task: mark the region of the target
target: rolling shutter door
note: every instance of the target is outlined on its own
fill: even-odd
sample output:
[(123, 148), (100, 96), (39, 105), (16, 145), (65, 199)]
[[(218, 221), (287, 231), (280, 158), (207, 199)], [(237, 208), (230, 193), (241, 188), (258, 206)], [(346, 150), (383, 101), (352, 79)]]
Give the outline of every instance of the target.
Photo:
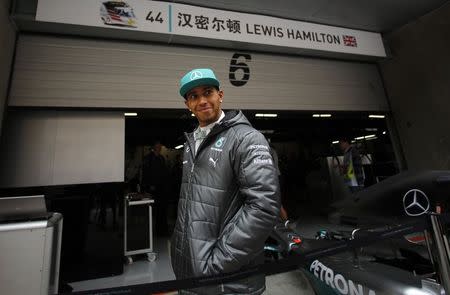
[[(362, 63), (245, 52), (250, 55), (251, 60), (242, 56), (234, 62), (247, 64), (250, 75), (246, 84), (238, 87), (232, 85), (229, 78), (232, 56), (240, 52), (225, 50), (160, 45), (141, 43), (28, 35), (23, 35), (19, 38), (9, 102), (9, 106), (132, 108), (185, 108), (184, 104), (178, 93), (178, 81), (185, 72), (192, 68), (210, 67), (215, 70), (225, 92), (224, 108), (288, 110), (334, 110), (357, 111), (389, 111), (380, 76), (375, 64)], [(239, 81), (243, 76), (242, 70), (237, 70), (235, 76)]]

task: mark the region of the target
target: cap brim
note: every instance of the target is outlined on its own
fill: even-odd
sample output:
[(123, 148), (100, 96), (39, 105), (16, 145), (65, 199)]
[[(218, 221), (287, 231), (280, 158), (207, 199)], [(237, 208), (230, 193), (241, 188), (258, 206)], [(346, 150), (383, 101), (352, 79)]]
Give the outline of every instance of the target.
[(184, 98), (187, 92), (196, 87), (204, 85), (210, 85), (218, 87), (220, 86), (219, 82), (216, 79), (212, 78), (203, 78), (199, 79), (193, 80), (185, 84), (181, 87), (179, 92), (182, 97)]

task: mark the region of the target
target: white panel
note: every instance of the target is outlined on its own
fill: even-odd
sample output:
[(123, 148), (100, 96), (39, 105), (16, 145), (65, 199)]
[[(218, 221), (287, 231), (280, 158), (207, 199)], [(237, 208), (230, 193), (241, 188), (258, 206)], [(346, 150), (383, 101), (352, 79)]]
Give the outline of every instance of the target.
[(105, 182), (122, 182), (124, 178), (124, 150), (125, 130), (123, 112), (94, 112), (80, 111), (76, 112), (60, 111), (35, 111), (11, 111), (6, 122), (0, 148), (0, 187), (24, 187)]
[(31, 230), (0, 231), (0, 285), (2, 290), (1, 294), (10, 294), (14, 295), (23, 294), (41, 294), (41, 288), (43, 267), (43, 263), (45, 240), (45, 228), (38, 228)]
[[(101, 0), (39, 0), (36, 12), (36, 20), (44, 22), (69, 24), (110, 29), (138, 31), (166, 34), (171, 36), (198, 37), (204, 39), (223, 40), (231, 42), (240, 42), (269, 45), (279, 47), (285, 47), (298, 48), (299, 52), (305, 49), (315, 51), (344, 53), (354, 55), (386, 57), (383, 41), (380, 33), (363, 31), (272, 17), (266, 15), (250, 14), (175, 3), (154, 1), (127, 0), (126, 9), (130, 14), (118, 16), (117, 12), (124, 9), (123, 2), (118, 5), (107, 5)], [(205, 22), (199, 25), (195, 20), (201, 17)], [(229, 21), (237, 25), (229, 29), (227, 25)], [(152, 20), (151, 13), (156, 20)]]
[(55, 149), (55, 159), (53, 179), (54, 184), (105, 182), (124, 181), (124, 134), (125, 136), (123, 113), (117, 114), (105, 114), (81, 112), (83, 113), (73, 112), (69, 113), (65, 112), (58, 115), (58, 126), (56, 134)]
[(225, 92), (224, 108), (291, 110), (340, 110), (387, 111), (388, 109), (381, 80), (376, 65), (319, 59), (251, 53), (252, 60), (247, 62), (250, 69), (250, 79), (247, 84), (241, 87), (233, 86), (229, 80), (230, 64), (234, 51), (218, 50), (119, 42), (35, 36), (21, 36), (18, 44), (15, 68), (9, 104), (13, 106), (99, 107), (118, 108), (185, 108), (184, 103), (178, 92), (178, 81), (185, 72), (194, 67), (210, 67), (215, 70)]

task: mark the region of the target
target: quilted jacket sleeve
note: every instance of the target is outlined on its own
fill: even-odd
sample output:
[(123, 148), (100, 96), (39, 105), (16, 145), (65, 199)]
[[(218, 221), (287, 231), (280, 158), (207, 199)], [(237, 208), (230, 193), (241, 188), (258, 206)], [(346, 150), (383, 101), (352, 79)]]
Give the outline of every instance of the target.
[(256, 130), (252, 130), (244, 136), (242, 142), (237, 146), (234, 166), (235, 174), (238, 178), (240, 194), (244, 199), (244, 204), (229, 223), (225, 226), (221, 237), (217, 243), (208, 262), (208, 274), (214, 274), (235, 271), (249, 264), (263, 249), (265, 241), (271, 231), (276, 220), (279, 215), (280, 205), (280, 193), (278, 177), (270, 152), (270, 148), (264, 136)]

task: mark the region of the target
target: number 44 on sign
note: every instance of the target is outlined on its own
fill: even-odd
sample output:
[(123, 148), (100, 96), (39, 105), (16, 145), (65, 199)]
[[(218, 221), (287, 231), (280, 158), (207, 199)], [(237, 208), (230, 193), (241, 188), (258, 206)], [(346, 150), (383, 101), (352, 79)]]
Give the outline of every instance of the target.
[(156, 22), (154, 21), (158, 22), (163, 23), (163, 20), (161, 16), (161, 12), (158, 12), (156, 16), (157, 17), (153, 17), (152, 15), (153, 11), (150, 11), (147, 16), (146, 19), (147, 20), (151, 22)]

